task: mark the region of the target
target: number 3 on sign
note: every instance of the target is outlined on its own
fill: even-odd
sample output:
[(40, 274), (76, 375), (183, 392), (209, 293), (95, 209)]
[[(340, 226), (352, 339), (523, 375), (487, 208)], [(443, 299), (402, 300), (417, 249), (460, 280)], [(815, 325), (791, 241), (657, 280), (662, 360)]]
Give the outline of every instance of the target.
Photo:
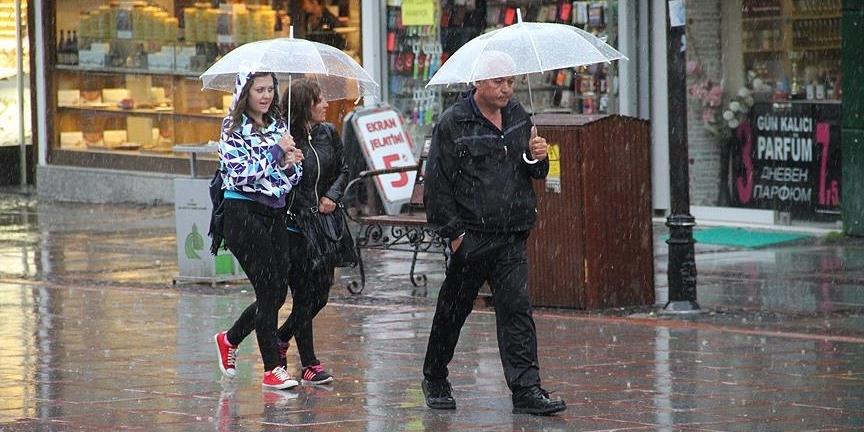
[[(393, 163), (400, 160), (402, 158), (397, 154), (389, 154), (382, 157), (386, 169), (393, 168)], [(407, 185), (409, 180), (408, 176), (405, 172), (398, 173), (400, 178), (391, 182), (391, 187), (398, 188)]]

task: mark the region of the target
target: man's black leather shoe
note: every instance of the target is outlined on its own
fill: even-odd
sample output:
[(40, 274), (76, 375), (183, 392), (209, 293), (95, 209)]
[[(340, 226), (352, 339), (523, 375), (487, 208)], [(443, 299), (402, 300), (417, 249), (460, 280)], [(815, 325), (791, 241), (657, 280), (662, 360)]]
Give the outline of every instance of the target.
[(513, 395), (513, 414), (550, 415), (562, 411), (566, 409), (566, 404), (563, 400), (557, 399), (554, 400), (550, 399), (548, 393), (537, 385)]
[(432, 381), (424, 378), (421, 385), (425, 398), (426, 405), (430, 408), (435, 409), (447, 409), (451, 410), (456, 408), (456, 404), (454, 399), (452, 396), (452, 389), (449, 382), (445, 379)]

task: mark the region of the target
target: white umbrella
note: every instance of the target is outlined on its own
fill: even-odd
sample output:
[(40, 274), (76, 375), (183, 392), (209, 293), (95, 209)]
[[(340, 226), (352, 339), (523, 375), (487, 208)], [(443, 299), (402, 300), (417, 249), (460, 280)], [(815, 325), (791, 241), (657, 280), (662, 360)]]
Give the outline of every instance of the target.
[[(306, 77), (316, 80), (321, 88), (322, 98), (328, 101), (343, 99), (355, 100), (363, 96), (378, 96), (379, 86), (369, 74), (355, 60), (339, 49), (316, 42), (289, 37), (247, 43), (234, 49), (217, 61), (200, 76), (204, 88), (229, 92), (233, 92), (237, 74), (243, 72), (274, 72), (280, 81), (287, 82), (289, 86), (288, 99), (290, 108), (290, 84), (293, 77)], [(285, 118), (291, 118), (288, 112)]]
[[(522, 22), (521, 10), (517, 9), (517, 23), (476, 37), (454, 52), (429, 81), (426, 86), (465, 83), (505, 76), (521, 75), (606, 62), (628, 58), (592, 34), (571, 25), (552, 23)], [(534, 112), (533, 101), (530, 94), (530, 80), (528, 80), (532, 112)]]

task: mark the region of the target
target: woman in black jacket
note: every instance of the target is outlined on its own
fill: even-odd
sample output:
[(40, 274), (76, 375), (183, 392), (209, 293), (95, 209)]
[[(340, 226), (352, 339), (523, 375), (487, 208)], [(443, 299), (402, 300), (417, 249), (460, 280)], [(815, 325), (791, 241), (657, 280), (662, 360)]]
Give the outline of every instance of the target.
[[(308, 80), (297, 80), (291, 86), (290, 113), (290, 131), (298, 148), (307, 156), (303, 161), (304, 174), (300, 182), (287, 197), (290, 212), (296, 215), (314, 208), (325, 215), (335, 211), (341, 200), (349, 178), (349, 170), (344, 160), (342, 143), (334, 125), (325, 122), (327, 102), (323, 100), (319, 84)], [(307, 252), (308, 244), (298, 226), (289, 224), (292, 235), (290, 243), (292, 268), (289, 274), (289, 284), (293, 299), (292, 313), (277, 331), (277, 342), (280, 353), (284, 359), (291, 338), (295, 338), (302, 365), (302, 384), (328, 384), (334, 379), (323, 367), (314, 352), (312, 320), (328, 301), (330, 288), (334, 281), (334, 264), (313, 265)], [(288, 106), (283, 106), (283, 112), (288, 112)], [(286, 104), (289, 98), (283, 96)]]

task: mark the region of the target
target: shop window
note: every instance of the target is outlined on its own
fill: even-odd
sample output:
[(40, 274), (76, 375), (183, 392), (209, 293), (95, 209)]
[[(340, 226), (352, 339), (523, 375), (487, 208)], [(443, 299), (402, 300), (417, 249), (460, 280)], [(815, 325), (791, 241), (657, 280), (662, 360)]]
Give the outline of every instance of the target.
[[(315, 3), (336, 19), (325, 29), (338, 37), (322, 42), (338, 42), (338, 46), (360, 58), (360, 1), (292, 0), (215, 2), (186, 0), (166, 1), (165, 0), (54, 2), (56, 63), (52, 69), (56, 112), (50, 159), (54, 163), (150, 171), (185, 172), (184, 155), (172, 151), (173, 145), (195, 145), (218, 139), (221, 122), (230, 104), (231, 94), (201, 89), (199, 75), (222, 55), (247, 42), (288, 36), (293, 16), (298, 16), (305, 3)], [(149, 162), (137, 163), (128, 159), (134, 156), (148, 156)], [(314, 36), (310, 32), (297, 31), (295, 37)]]
[[(386, 21), (387, 76), (385, 80), (388, 102), (402, 113), (415, 143), (422, 143), (441, 111), (454, 102), (467, 89), (456, 86), (426, 88), (425, 84), (447, 57), (471, 39), (487, 31), (516, 22), (516, 8), (522, 8), (523, 21), (554, 22), (574, 25), (603, 38), (614, 47), (617, 41), (617, 1), (586, 1), (564, 2), (556, 0), (486, 1), (464, 0), (444, 0), (435, 2), (434, 17), (431, 22), (418, 25), (404, 25), (401, 7), (394, 2), (388, 2)], [(538, 113), (551, 112), (595, 114), (617, 112), (616, 72), (614, 65), (603, 64), (586, 67), (550, 71), (530, 76), (535, 109)], [(523, 78), (514, 96), (527, 108), (531, 106), (528, 97), (528, 87)]]
[[(26, 25), (27, 21), (27, 1), (21, 1), (21, 15), (20, 19), (22, 27), (21, 42), (23, 52), (20, 53), (22, 68), (19, 69), (18, 39), (16, 33), (15, 2), (0, 2), (0, 147), (16, 147), (20, 145), (21, 139), (20, 130), (24, 129), (24, 142), (29, 145), (32, 141), (30, 112), (29, 63), (29, 48)], [(19, 117), (21, 105), (23, 105), (23, 119)], [(19, 100), (19, 84), (23, 93)]]
[(840, 153), (842, 88), (841, 47), (841, 0), (812, 1), (808, 0), (747, 0), (742, 3), (741, 18), (741, 47), (745, 79), (745, 88), (730, 96), (720, 125), (731, 132), (729, 195), (734, 206), (774, 210), (798, 220), (834, 220), (839, 217), (841, 189), (841, 157)]
[(756, 93), (770, 93), (771, 100), (791, 100), (828, 101), (839, 100), (842, 87), (840, 38), (841, 0), (814, 1), (808, 0), (747, 0), (742, 5), (742, 49), (745, 67), (751, 87), (756, 82)]

